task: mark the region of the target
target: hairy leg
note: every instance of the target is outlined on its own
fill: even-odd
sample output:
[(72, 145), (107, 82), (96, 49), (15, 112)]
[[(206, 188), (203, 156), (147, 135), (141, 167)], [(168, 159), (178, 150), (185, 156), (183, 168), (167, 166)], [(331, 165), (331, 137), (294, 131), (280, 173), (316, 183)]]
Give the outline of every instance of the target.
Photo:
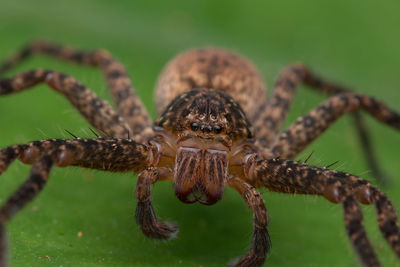
[(380, 230), (388, 243), (392, 248), (399, 258), (400, 256), (400, 230), (397, 221), (397, 216), (394, 207), (388, 199), (382, 192), (375, 188), (367, 181), (353, 175), (324, 168), (310, 166), (305, 164), (292, 161), (279, 159), (260, 160), (250, 159), (247, 167), (249, 182), (257, 187), (265, 187), (273, 191), (286, 193), (299, 194), (307, 194), (322, 195), (330, 201), (334, 203), (342, 203), (344, 208), (344, 215), (345, 225), (351, 242), (358, 255), (365, 266), (379, 266), (379, 262), (371, 245), (367, 237), (362, 221), (362, 213), (357, 201), (366, 204), (375, 204), (377, 212), (377, 218)]
[(147, 236), (151, 238), (160, 239), (170, 239), (175, 237), (178, 231), (177, 225), (170, 223), (162, 222), (158, 220), (155, 214), (151, 199), (151, 185), (157, 181), (158, 181), (159, 175), (157, 168), (149, 168), (139, 173), (136, 188), (136, 196), (138, 200), (135, 216), (137, 222), (141, 228), (142, 232)]
[[(305, 65), (298, 63), (290, 66), (282, 71), (276, 83), (273, 94), (270, 96), (269, 100), (262, 109), (260, 109), (258, 120), (254, 124), (257, 141), (262, 147), (270, 147), (274, 141), (286, 117), (289, 110), (297, 88), (300, 84), (304, 84), (323, 93), (330, 95), (334, 95), (342, 93), (351, 92), (352, 90), (343, 86), (323, 80), (310, 71)], [(384, 182), (386, 179), (374, 155), (374, 150), (369, 137), (367, 129), (362, 118), (358, 112), (354, 112), (353, 114), (357, 131), (362, 148), (363, 148), (367, 163), (371, 168), (374, 175), (380, 182)]]
[(27, 145), (15, 145), (0, 150), (0, 174), (5, 171), (10, 164), (17, 158), (26, 163), (33, 164), (29, 177), (6, 202), (0, 207), (0, 266), (6, 266), (6, 240), (4, 226), (12, 217), (16, 213), (37, 196), (44, 186), (48, 179), (50, 171), (53, 165), (62, 167), (71, 166), (77, 166), (108, 171), (124, 172), (129, 171), (139, 171), (144, 169), (151, 164), (152, 155), (152, 148), (135, 142), (122, 139), (84, 139), (64, 140), (50, 139), (52, 140), (34, 141)]
[(67, 47), (44, 41), (37, 41), (29, 44), (17, 54), (5, 61), (0, 66), (0, 75), (12, 67), (18, 64), (33, 54), (43, 54), (55, 57), (64, 60), (69, 61), (88, 66), (98, 66), (103, 72), (106, 79), (114, 100), (118, 108), (118, 113), (126, 120), (135, 136), (135, 140), (142, 143), (146, 138), (152, 134), (151, 121), (150, 117), (141, 101), (136, 94), (132, 85), (131, 81), (125, 68), (121, 63), (112, 57), (110, 53), (104, 50), (86, 51), (80, 51)]
[(50, 155), (46, 155), (41, 158), (35, 162), (28, 178), (20, 187), (3, 205), (0, 210), (0, 229), (1, 227), (0, 239), (1, 245), (2, 243), (0, 254), (0, 266), (4, 267), (7, 266), (6, 257), (6, 252), (7, 246), (4, 226), (7, 221), (17, 212), (24, 206), (32, 200), (41, 190), (44, 186), (47, 181), (50, 170), (53, 164), (53, 161)]
[(342, 93), (332, 97), (313, 110), (307, 115), (298, 119), (285, 131), (277, 137), (271, 146), (273, 157), (278, 157), (290, 159), (295, 156), (320, 135), (334, 122), (343, 115), (361, 109), (367, 112), (380, 121), (396, 129), (400, 130), (400, 114), (390, 109), (381, 102), (371, 97), (363, 95), (350, 93)]
[(133, 135), (132, 131), (129, 126), (121, 116), (106, 102), (99, 99), (97, 95), (76, 80), (72, 77), (64, 74), (47, 70), (41, 70), (39, 69), (26, 72), (19, 74), (12, 78), (0, 79), (0, 95), (3, 95), (15, 93), (28, 89), (40, 83), (46, 83), (53, 89), (58, 92), (63, 94), (78, 111), (85, 117), (87, 121), (104, 134), (109, 137), (127, 138)]
[(254, 230), (251, 248), (250, 252), (249, 252), (236, 261), (232, 262), (232, 266), (262, 266), (264, 262), (268, 252), (271, 246), (269, 234), (267, 229), (268, 221), (269, 223), (268, 214), (264, 202), (259, 192), (252, 186), (240, 178), (235, 177), (228, 180), (228, 185), (236, 190), (242, 197), (245, 201), (249, 208), (253, 210)]
[(350, 92), (351, 90), (335, 84), (323, 81), (317, 77), (305, 66), (303, 64), (297, 63), (285, 68), (280, 74), (276, 82), (273, 93), (269, 98), (264, 107), (260, 110), (258, 118), (254, 124), (257, 140), (261, 144), (265, 147), (269, 147), (275, 138), (285, 120), (290, 108), (298, 86), (302, 84), (308, 85), (317, 90), (323, 93), (330, 94), (337, 94), (345, 92)]
[(69, 140), (53, 139), (34, 141), (28, 144), (14, 145), (4, 148), (0, 152), (0, 175), (4, 172), (13, 161), (17, 158), (25, 164), (32, 164), (41, 157), (53, 152), (54, 164), (60, 167), (73, 166), (116, 172), (140, 171), (153, 163), (154, 157), (154, 153), (157, 153), (157, 148), (141, 144), (131, 140), (123, 139), (106, 139), (102, 138), (90, 139), (82, 139), (78, 138)]
[(356, 129), (359, 137), (359, 139), (364, 156), (366, 159), (367, 165), (370, 169), (374, 177), (376, 177), (377, 181), (382, 184), (386, 184), (389, 179), (385, 173), (381, 168), (376, 157), (376, 151), (372, 145), (371, 140), (368, 134), (367, 126), (365, 125), (365, 121), (363, 120), (359, 111), (352, 112), (354, 124), (356, 125)]

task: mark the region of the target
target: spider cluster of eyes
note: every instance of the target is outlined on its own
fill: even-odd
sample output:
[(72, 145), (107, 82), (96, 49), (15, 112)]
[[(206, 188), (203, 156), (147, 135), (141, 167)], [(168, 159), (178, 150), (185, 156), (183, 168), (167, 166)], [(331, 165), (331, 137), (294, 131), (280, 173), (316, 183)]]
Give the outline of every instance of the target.
[[(223, 128), (219, 125), (210, 126), (212, 125), (210, 125), (200, 124), (196, 122), (193, 122), (191, 125), (191, 129), (194, 131), (200, 130), (203, 132), (205, 132), (209, 133), (213, 131), (217, 134), (221, 133), (222, 129)], [(210, 118), (214, 121), (216, 120), (216, 116), (215, 115), (211, 115)], [(204, 114), (200, 114), (199, 118), (202, 119), (205, 117)]]
[(191, 124), (191, 128), (193, 131), (202, 130), (200, 131), (209, 133), (213, 131), (218, 134), (219, 133), (222, 131), (222, 127), (218, 125), (213, 126), (207, 125), (209, 126), (203, 125), (199, 125), (198, 123), (194, 122)]

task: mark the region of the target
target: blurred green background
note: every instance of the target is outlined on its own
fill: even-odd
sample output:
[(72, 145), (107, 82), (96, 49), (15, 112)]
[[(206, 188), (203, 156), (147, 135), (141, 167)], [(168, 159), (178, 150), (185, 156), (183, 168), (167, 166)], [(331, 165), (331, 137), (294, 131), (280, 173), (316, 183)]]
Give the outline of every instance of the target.
[[(271, 91), (274, 80), (283, 67), (295, 61), (303, 61), (324, 77), (341, 82), (355, 88), (360, 92), (378, 97), (391, 107), (400, 110), (399, 64), (400, 60), (400, 1), (346, 1), (295, 1), (132, 1), (80, 0), (60, 1), (0, 1), (0, 58), (4, 58), (33, 38), (46, 38), (83, 49), (106, 48), (125, 64), (132, 77), (138, 93), (154, 118), (153, 90), (157, 76), (164, 64), (176, 54), (191, 47), (214, 46), (229, 48), (246, 56), (258, 66)], [(156, 209), (161, 218), (177, 222), (180, 226), (179, 238), (166, 242), (156, 242), (145, 238), (136, 225), (134, 219), (135, 200), (133, 196), (136, 176), (132, 174), (113, 174), (73, 168), (59, 169), (55, 168), (43, 192), (8, 224), (10, 260), (13, 266), (221, 266), (229, 260), (246, 253), (252, 234), (252, 214), (234, 191), (227, 189), (222, 201), (213, 206), (185, 205), (174, 196), (171, 183), (159, 183), (153, 187), (153, 196)], [(342, 208), (319, 197), (271, 193), (262, 190), (271, 218), (270, 229), (272, 248), (265, 266), (359, 266), (344, 230)], [(0, 147), (51, 137), (69, 138), (63, 128), (83, 137), (91, 136), (88, 125), (64, 98), (41, 85), (20, 94), (0, 98)], [(313, 150), (314, 154), (309, 163), (321, 166), (340, 160), (336, 168), (353, 173), (374, 181), (358, 145), (351, 118), (345, 117), (337, 123), (298, 158), (303, 159)], [(390, 185), (382, 188), (400, 211), (400, 172), (399, 167), (400, 134), (365, 116), (376, 146), (377, 157), (391, 179)], [(40, 67), (63, 71), (73, 75), (105, 99), (111, 99), (99, 70), (77, 66), (44, 57), (35, 57), (5, 75), (10, 76), (20, 71)], [(368, 234), (384, 266), (400, 266), (399, 261), (383, 239), (377, 227), (374, 207), (363, 207)], [(17, 162), (0, 178), (0, 196), (2, 203), (26, 177), (30, 167)], [(286, 125), (322, 101), (325, 97), (301, 87)]]

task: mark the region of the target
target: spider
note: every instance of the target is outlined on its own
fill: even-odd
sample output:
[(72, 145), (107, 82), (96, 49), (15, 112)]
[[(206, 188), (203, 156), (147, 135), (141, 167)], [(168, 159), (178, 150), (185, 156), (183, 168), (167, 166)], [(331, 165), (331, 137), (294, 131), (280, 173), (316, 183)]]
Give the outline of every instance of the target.
[[(253, 236), (249, 252), (229, 264), (235, 266), (262, 266), (270, 248), (270, 239), (267, 229), (269, 218), (263, 199), (256, 188), (263, 187), (276, 192), (319, 195), (334, 203), (342, 203), (344, 212), (344, 222), (350, 241), (364, 266), (381, 266), (367, 236), (362, 221), (362, 213), (359, 203), (376, 205), (378, 227), (396, 254), (400, 257), (400, 234), (395, 209), (385, 194), (365, 180), (350, 174), (291, 160), (341, 116), (348, 113), (354, 114), (363, 144), (367, 152), (372, 152), (358, 110), (363, 110), (378, 120), (400, 130), (400, 115), (372, 97), (351, 92), (348, 88), (323, 80), (311, 72), (305, 65), (297, 63), (285, 68), (279, 76), (273, 92), (267, 100), (264, 85), (256, 68), (247, 60), (233, 52), (212, 48), (190, 50), (179, 55), (167, 64), (158, 80), (155, 97), (159, 117), (153, 124), (145, 108), (136, 94), (124, 66), (104, 50), (82, 51), (44, 41), (34, 41), (0, 65), (0, 74), (34, 54), (43, 54), (84, 65), (98, 67), (103, 71), (117, 108), (116, 110), (71, 76), (53, 70), (37, 69), (19, 74), (12, 78), (0, 78), (0, 94), (4, 95), (19, 92), (44, 82), (54, 90), (63, 94), (103, 137), (88, 139), (75, 138), (67, 140), (53, 139), (34, 141), (28, 144), (13, 145), (0, 150), (0, 175), (16, 159), (32, 166), (29, 177), (0, 208), (0, 266), (6, 266), (5, 224), (43, 189), (53, 166), (63, 167), (74, 166), (116, 172), (135, 172), (139, 174), (136, 188), (137, 206), (135, 215), (137, 223), (146, 236), (156, 239), (169, 239), (175, 237), (178, 229), (176, 225), (158, 220), (154, 211), (151, 199), (151, 185), (159, 181), (172, 180), (176, 196), (183, 202), (211, 205), (220, 200), (226, 186), (236, 189), (253, 213)], [(301, 83), (331, 95), (328, 99), (306, 115), (299, 118), (283, 132), (279, 133), (297, 88)], [(369, 154), (369, 161), (377, 177), (381, 175), (373, 157)]]

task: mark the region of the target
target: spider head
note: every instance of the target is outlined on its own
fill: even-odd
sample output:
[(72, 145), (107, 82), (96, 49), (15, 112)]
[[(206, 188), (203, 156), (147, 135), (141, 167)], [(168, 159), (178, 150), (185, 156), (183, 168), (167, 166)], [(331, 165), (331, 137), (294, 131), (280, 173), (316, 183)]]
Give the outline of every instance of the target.
[(177, 143), (182, 142), (188, 139), (195, 138), (219, 142), (227, 147), (231, 147), (233, 143), (253, 136), (250, 124), (244, 112), (238, 103), (230, 96), (219, 90), (209, 89), (193, 89), (183, 93), (175, 98), (167, 107), (155, 124), (167, 130), (177, 137)]
[(156, 121), (156, 125), (169, 132), (175, 139), (176, 154), (174, 168), (174, 178), (175, 193), (180, 200), (186, 203), (198, 202), (209, 205), (213, 204), (221, 198), (226, 182), (228, 174), (228, 164), (231, 147), (237, 143), (252, 137), (251, 127), (242, 109), (234, 99), (221, 91), (208, 89), (193, 89), (178, 96), (169, 104), (160, 118)]

